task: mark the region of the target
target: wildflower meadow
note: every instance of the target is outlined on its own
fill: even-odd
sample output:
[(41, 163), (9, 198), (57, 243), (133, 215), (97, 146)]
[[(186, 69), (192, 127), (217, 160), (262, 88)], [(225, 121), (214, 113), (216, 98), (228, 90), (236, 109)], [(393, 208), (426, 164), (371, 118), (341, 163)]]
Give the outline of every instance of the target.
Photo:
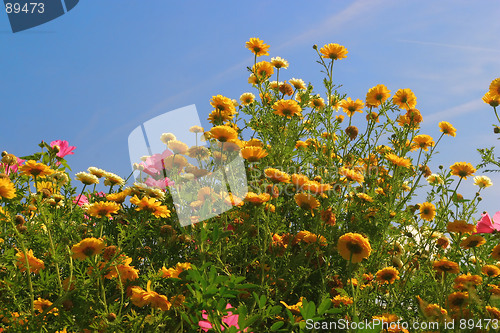
[[(335, 70), (349, 54), (345, 46), (333, 43), (310, 49), (317, 54), (318, 72), (310, 75), (324, 75), (323, 86), (313, 87), (306, 79), (293, 78), (293, 64), (278, 56), (269, 55), (270, 47), (258, 38), (245, 42), (255, 61), (248, 64), (248, 83), (242, 83), (242, 96), (207, 96), (207, 101), (213, 109), (209, 116), (211, 129), (193, 125), (189, 132), (201, 144), (190, 147), (170, 132), (159, 136), (165, 151), (137, 160), (130, 175), (118, 175), (98, 167), (98, 161), (90, 161), (88, 171), (71, 170), (71, 155), (76, 153), (68, 141), (41, 142), (31, 156), (18, 156), (13, 152), (2, 151), (0, 170), (0, 332), (428, 332), (494, 332), (500, 327), (500, 211), (481, 212), (476, 208), (492, 183), (485, 171), (500, 169), (493, 148), (477, 147), (483, 162), (478, 166), (459, 159), (454, 164), (430, 170), (430, 161), (439, 162), (438, 149), (453, 143), (457, 130), (443, 118), (433, 136), (421, 132), (420, 125), (424, 120), (412, 89), (378, 85), (367, 88), (366, 96), (350, 96), (335, 79)], [(500, 132), (497, 110), (500, 102), (500, 77), (485, 88), (484, 105), (495, 123), (492, 138)], [(225, 167), (237, 157), (244, 159), (244, 178)], [(470, 196), (460, 194), (462, 184), (472, 181), (478, 191)], [(247, 186), (245, 193), (235, 192), (227, 183)], [(190, 218), (187, 225), (179, 223), (180, 215)], [(219, 171), (223, 181), (208, 177)]]

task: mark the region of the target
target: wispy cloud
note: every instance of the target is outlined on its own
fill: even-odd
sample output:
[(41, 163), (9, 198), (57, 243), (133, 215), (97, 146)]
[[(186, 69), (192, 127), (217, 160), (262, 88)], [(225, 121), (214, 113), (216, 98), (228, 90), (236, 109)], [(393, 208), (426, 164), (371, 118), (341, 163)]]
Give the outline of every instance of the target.
[(474, 100), (464, 103), (442, 111), (434, 113), (425, 117), (426, 124), (439, 122), (443, 119), (451, 119), (455, 117), (470, 113), (480, 111), (484, 106), (484, 102), (480, 99), (474, 99)]
[(399, 39), (401, 40), (397, 40), (397, 42), (406, 43), (410, 43), (431, 46), (435, 46), (439, 47), (452, 48), (473, 51), (484, 51), (491, 52), (500, 53), (500, 49), (496, 49), (480, 47), (471, 45), (460, 45), (441, 43), (423, 41), (409, 40)]

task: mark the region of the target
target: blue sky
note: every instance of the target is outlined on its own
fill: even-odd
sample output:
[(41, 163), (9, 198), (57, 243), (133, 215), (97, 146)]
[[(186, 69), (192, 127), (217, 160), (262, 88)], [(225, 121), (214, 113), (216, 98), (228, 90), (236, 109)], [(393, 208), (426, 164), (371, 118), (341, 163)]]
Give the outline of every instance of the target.
[[(394, 93), (398, 88), (411, 88), (417, 96), (417, 107), (424, 116), (423, 132), (434, 137), (439, 136), (438, 121), (450, 121), (457, 129), (457, 137), (443, 139), (433, 164), (447, 167), (457, 161), (479, 162), (478, 148), (497, 145), (491, 126), (494, 121), (493, 109), (480, 101), (491, 81), (500, 75), (500, 45), (498, 41), (500, 6), (497, 1), (408, 1), (384, 0), (285, 2), (271, 1), (166, 1), (110, 0), (106, 1), (83, 1), (69, 13), (40, 27), (14, 34), (10, 30), (7, 14), (0, 14), (0, 72), (0, 148), (20, 156), (34, 153), (40, 141), (66, 140), (76, 147), (75, 155), (67, 157), (74, 173), (96, 166), (126, 177), (130, 171), (127, 137), (134, 128), (151, 118), (187, 105), (195, 104), (204, 124), (211, 109), (209, 102), (212, 95), (221, 94), (236, 99), (244, 92), (250, 91), (246, 67), (252, 64), (253, 56), (244, 46), (249, 37), (258, 37), (271, 45), (269, 57), (280, 56), (290, 61), (290, 68), (283, 72), (282, 79), (301, 78), (314, 84), (317, 92), (323, 93), (319, 85), (322, 79), (313, 44), (340, 43), (348, 49), (348, 57), (338, 62), (334, 71), (336, 82), (343, 84), (342, 91), (354, 98), (364, 99), (367, 89), (382, 82)], [(496, 186), (486, 190), (480, 209), (492, 212), (499, 211), (500, 177), (490, 174)], [(462, 193), (475, 190), (469, 179)]]

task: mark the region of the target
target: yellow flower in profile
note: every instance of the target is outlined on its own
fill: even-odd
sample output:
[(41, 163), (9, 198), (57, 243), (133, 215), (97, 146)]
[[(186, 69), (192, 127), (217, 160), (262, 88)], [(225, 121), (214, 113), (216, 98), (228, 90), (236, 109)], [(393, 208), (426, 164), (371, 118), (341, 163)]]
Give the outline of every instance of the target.
[(279, 302), (283, 305), (294, 314), (299, 315), (300, 313), (300, 309), (302, 308), (303, 304), (303, 297), (300, 297), (300, 298), (299, 302), (294, 305), (289, 305), (283, 301), (281, 301)]
[(500, 95), (496, 94), (498, 95), (493, 94), (489, 91), (483, 96), (482, 100), (487, 104), (488, 104), (493, 107), (498, 107), (500, 104)]
[(107, 173), (108, 172), (104, 170), (96, 167), (89, 167), (87, 170), (89, 173), (97, 177), (97, 178), (101, 178), (105, 176)]
[(267, 156), (269, 154), (261, 147), (254, 147), (250, 146), (242, 149), (241, 150), (242, 157), (250, 162), (256, 162), (263, 158)]
[(298, 206), (305, 210), (309, 210), (310, 211), (312, 216), (314, 216), (314, 214), (313, 210), (319, 206), (320, 204), (318, 200), (313, 196), (310, 194), (305, 193), (301, 192), (302, 193), (296, 193), (294, 197), (296, 202)]
[(337, 248), (340, 254), (345, 260), (349, 260), (353, 263), (359, 263), (364, 259), (368, 258), (371, 253), (371, 247), (369, 242), (367, 238), (360, 234), (354, 233), (347, 233), (340, 237), (337, 244)]
[(394, 104), (400, 107), (400, 108), (408, 110), (414, 108), (416, 105), (416, 98), (414, 94), (411, 90), (406, 88), (407, 89), (399, 89), (395, 94), (393, 98), (393, 104)]
[(341, 303), (342, 304), (346, 306), (353, 304), (353, 300), (352, 297), (337, 295), (332, 300), (334, 307), (339, 307)]
[(180, 141), (176, 140), (172, 140), (167, 143), (167, 147), (175, 154), (185, 154), (187, 153), (189, 148), (188, 145)]
[(231, 114), (231, 115), (235, 113), (235, 107), (231, 99), (227, 97), (220, 95), (215, 95), (217, 96), (212, 96), (212, 98), (210, 102), (211, 106), (215, 108), (215, 111), (222, 112), (227, 112)]
[(265, 55), (269, 55), (268, 50), (270, 46), (266, 44), (261, 40), (258, 38), (250, 38), (250, 39), (246, 44), (246, 48), (248, 49), (258, 57), (261, 56)]
[(460, 246), (461, 247), (465, 249), (469, 249), (478, 247), (486, 243), (486, 242), (485, 238), (479, 235), (470, 235), (465, 239), (461, 241)]
[(370, 107), (377, 107), (379, 106), (387, 100), (390, 96), (390, 90), (388, 90), (386, 86), (382, 84), (377, 85), (377, 86), (370, 88), (366, 96), (366, 105)]
[(487, 306), (485, 308), (489, 314), (491, 318), (495, 319), (496, 320), (500, 320), (500, 311), (497, 307)]
[(478, 176), (474, 177), (474, 185), (481, 187), (479, 188), (484, 188), (492, 186), (493, 184), (490, 178), (486, 176)]
[(484, 265), (481, 270), (483, 274), (493, 278), (499, 276), (500, 274), (500, 268), (495, 265)]
[(220, 125), (222, 126), (217, 126), (212, 128), (210, 131), (211, 136), (221, 142), (225, 142), (231, 140), (237, 139), (238, 134), (237, 133), (232, 127), (224, 125)]
[(469, 296), (468, 292), (454, 292), (448, 296), (448, 307), (451, 309), (456, 309), (458, 310), (466, 306), (468, 302)]
[(385, 155), (386, 159), (395, 165), (407, 168), (411, 167), (412, 164), (410, 160), (406, 158), (397, 156), (398, 155), (391, 153), (389, 153)]
[(447, 227), (447, 232), (464, 233), (471, 234), (476, 233), (476, 226), (472, 224), (467, 223), (465, 220), (456, 220), (452, 222), (448, 222)]
[(264, 170), (266, 177), (270, 178), (271, 180), (272, 181), (276, 183), (280, 182), (285, 183), (290, 183), (290, 176), (286, 173), (277, 169), (273, 168), (268, 168)]
[(42, 177), (50, 175), (54, 172), (50, 167), (42, 163), (38, 163), (34, 160), (28, 160), (25, 164), (20, 167), (19, 169), (22, 173), (23, 174), (29, 176), (38, 177), (36, 176)]
[(120, 207), (120, 205), (115, 202), (103, 201), (99, 201), (101, 202), (96, 202), (89, 205), (86, 209), (87, 214), (91, 216), (101, 218), (105, 216), (109, 218), (111, 217), (111, 214), (115, 214), (119, 211)]
[(420, 123), (423, 121), (423, 117), (418, 109), (413, 108), (408, 110), (407, 111), (405, 115), (400, 115), (397, 120), (399, 125), (401, 126), (405, 126), (407, 125), (411, 128), (418, 128)]
[(21, 271), (22, 272), (27, 271), (26, 260), (28, 261), (29, 268), (30, 272), (37, 274), (38, 274), (40, 270), (45, 268), (44, 262), (41, 260), (35, 257), (32, 250), (31, 249), (27, 251), (27, 257), (22, 251), (18, 251), (16, 255), (16, 265)]
[(440, 131), (445, 134), (454, 137), (456, 136), (456, 130), (449, 122), (443, 121), (439, 123), (439, 125)]
[(301, 116), (301, 112), (302, 110), (298, 103), (294, 100), (283, 100), (283, 99), (274, 103), (272, 107), (275, 111), (272, 113), (282, 116), (286, 117), (290, 119), (293, 115)]
[(380, 270), (376, 273), (376, 280), (380, 282), (382, 284), (393, 284), (396, 280), (400, 279), (399, 275), (399, 271), (393, 267), (387, 267)]
[(190, 127), (189, 131), (193, 133), (202, 133), (204, 132), (204, 128), (200, 126), (195, 125), (191, 127)]
[(165, 218), (170, 217), (170, 210), (166, 206), (162, 206), (161, 202), (157, 201), (156, 199), (147, 197), (145, 196), (140, 199), (135, 194), (130, 200), (131, 203), (137, 206), (136, 211), (141, 211), (143, 210), (151, 212), (155, 217), (161, 217)]
[(128, 188), (120, 192), (110, 194), (106, 195), (106, 199), (109, 201), (112, 201), (118, 203), (123, 203), (128, 195), (130, 195), (131, 191), (132, 190)]
[(496, 245), (492, 250), (491, 257), (496, 260), (500, 260), (500, 244)]
[(421, 204), (419, 208), (420, 212), (420, 217), (425, 220), (430, 221), (432, 221), (434, 218), (436, 214), (436, 209), (434, 205), (432, 203), (428, 202), (425, 202)]
[(364, 103), (360, 100), (359, 99), (353, 100), (349, 97), (347, 97), (347, 99), (341, 101), (339, 105), (348, 116), (351, 117), (356, 112), (358, 112), (363, 113), (362, 108), (364, 107)]
[(163, 160), (163, 164), (166, 170), (178, 169), (182, 169), (184, 167), (189, 164), (187, 160), (184, 156), (180, 155), (173, 155), (169, 156)]
[(457, 162), (450, 166), (452, 176), (453, 175), (458, 176), (461, 178), (465, 179), (469, 176), (473, 175), (476, 171), (476, 169), (470, 163), (466, 162)]
[(125, 184), (125, 180), (119, 176), (113, 173), (109, 172), (108, 171), (105, 175), (104, 185), (109, 186), (119, 185), (120, 186)]
[(264, 61), (262, 61), (257, 63), (252, 67), (252, 71), (257, 78), (257, 79), (261, 80), (262, 79), (267, 79), (274, 73), (274, 69), (270, 62)]
[(347, 57), (348, 50), (343, 46), (335, 43), (331, 43), (323, 46), (320, 50), (321, 54), (322, 54), (322, 58), (326, 58), (334, 60), (339, 60)]
[(496, 95), (500, 95), (500, 78), (496, 78), (490, 83), (489, 90), (490, 93)]
[(289, 64), (286, 60), (280, 57), (274, 57), (272, 58), (271, 59), (271, 63), (275, 68), (279, 69), (283, 68), (284, 69), (288, 68)]
[(305, 90), (307, 88), (304, 81), (301, 79), (291, 78), (293, 79), (288, 80), (289, 82), (295, 89), (300, 90)]
[(9, 178), (2, 178), (4, 177), (0, 178), (0, 198), (11, 199), (15, 197), (16, 190), (14, 185), (10, 180)]
[(459, 270), (459, 265), (455, 262), (448, 260), (444, 258), (436, 262), (435, 260), (433, 263), (433, 269), (440, 273), (459, 273), (460, 269)]
[(81, 241), (73, 246), (71, 250), (73, 254), (72, 253), (72, 258), (76, 259), (83, 260), (91, 256), (100, 254), (105, 247), (103, 240), (91, 237), (92, 238), (86, 238)]
[(414, 141), (413, 147), (420, 148), (426, 151), (428, 151), (428, 147), (431, 147), (435, 145), (435, 142), (434, 142), (432, 137), (428, 135), (422, 134), (423, 135), (418, 135), (413, 138), (413, 143)]
[(187, 262), (183, 263), (177, 263), (175, 267), (167, 269), (164, 265), (160, 270), (161, 277), (166, 278), (178, 278), (179, 276), (183, 271), (191, 269), (191, 264)]
[[(34, 300), (33, 305), (34, 305), (34, 309), (40, 313), (42, 313), (47, 309), (51, 307), (53, 303), (48, 300), (44, 299), (43, 299), (39, 297), (37, 300)], [(47, 312), (50, 313), (56, 316), (58, 315), (58, 309), (55, 307), (52, 308), (52, 309)]]
[(131, 295), (130, 297), (133, 304), (137, 306), (142, 307), (149, 304), (152, 308), (157, 308), (163, 311), (167, 311), (171, 308), (171, 304), (168, 299), (165, 295), (161, 295), (156, 292), (151, 290), (151, 281), (148, 281), (147, 286), (147, 290), (143, 290), (142, 288), (135, 286), (131, 288)]
[(266, 193), (257, 194), (253, 192), (248, 192), (244, 200), (247, 202), (250, 202), (254, 204), (255, 205), (261, 205), (266, 202), (270, 200), (271, 198), (270, 194)]
[(342, 166), (339, 170), (339, 174), (342, 176), (341, 180), (345, 180), (352, 181), (360, 183), (360, 184), (364, 182), (364, 178), (363, 174), (359, 173), (354, 170), (346, 168)]
[(84, 172), (80, 172), (75, 175), (75, 179), (80, 181), (81, 182), (85, 185), (99, 184), (99, 180), (97, 176), (93, 174)]

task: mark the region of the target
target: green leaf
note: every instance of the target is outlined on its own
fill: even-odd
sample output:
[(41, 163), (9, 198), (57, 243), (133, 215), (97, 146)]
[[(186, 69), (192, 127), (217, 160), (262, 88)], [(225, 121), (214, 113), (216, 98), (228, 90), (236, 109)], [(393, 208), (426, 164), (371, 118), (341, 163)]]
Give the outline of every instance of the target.
[(317, 311), (319, 315), (323, 315), (332, 305), (332, 301), (329, 299), (324, 299), (320, 305), (319, 306)]
[(243, 328), (246, 328), (250, 326), (257, 321), (258, 318), (259, 320), (260, 315), (258, 314), (251, 316), (249, 319), (245, 320), (243, 327), (244, 326)]
[(280, 321), (275, 323), (270, 327), (270, 331), (276, 331), (281, 328), (284, 324), (284, 322), (282, 321)]

